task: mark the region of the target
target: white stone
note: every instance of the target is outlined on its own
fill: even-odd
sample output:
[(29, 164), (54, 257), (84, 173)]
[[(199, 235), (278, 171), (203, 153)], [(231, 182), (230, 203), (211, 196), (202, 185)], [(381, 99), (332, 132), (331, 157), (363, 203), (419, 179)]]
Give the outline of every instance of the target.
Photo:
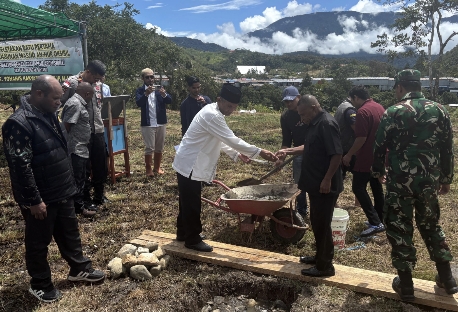
[(142, 247), (138, 247), (137, 252), (139, 254), (145, 253), (149, 253), (150, 252), (148, 248)]
[(136, 265), (130, 268), (130, 272), (129, 274), (131, 278), (138, 280), (150, 280), (152, 279), (152, 275), (149, 272), (145, 266), (141, 265)]
[(166, 269), (166, 268), (168, 265), (170, 261), (170, 256), (168, 255), (166, 255), (160, 259), (159, 264), (161, 267), (161, 269)]
[(161, 271), (161, 266), (154, 266), (152, 267), (151, 267), (150, 271), (149, 271), (152, 276), (155, 277), (159, 275)]
[(150, 249), (149, 250), (149, 252), (152, 252), (158, 249), (159, 245), (157, 242), (148, 242), (145, 247), (146, 248)]
[(116, 257), (109, 262), (108, 267), (110, 270), (110, 275), (112, 279), (116, 279), (120, 277), (125, 275), (126, 271), (126, 269), (123, 265), (122, 263), (122, 259), (118, 257)]
[(158, 247), (157, 250), (156, 250), (152, 253), (155, 254), (158, 259), (161, 259), (166, 254), (161, 247)]
[(119, 250), (117, 255), (118, 255), (119, 258), (123, 258), (123, 256), (128, 254), (133, 255), (135, 255), (136, 250), (137, 252), (137, 247), (131, 244), (126, 244)]
[(159, 265), (159, 261), (155, 254), (151, 253), (141, 253), (137, 258), (137, 264), (140, 265), (144, 265), (148, 267), (152, 266), (156, 266)]
[(122, 264), (127, 268), (131, 268), (133, 266), (137, 265), (138, 263), (137, 257), (133, 255), (129, 254), (125, 255), (124, 255), (122, 259)]

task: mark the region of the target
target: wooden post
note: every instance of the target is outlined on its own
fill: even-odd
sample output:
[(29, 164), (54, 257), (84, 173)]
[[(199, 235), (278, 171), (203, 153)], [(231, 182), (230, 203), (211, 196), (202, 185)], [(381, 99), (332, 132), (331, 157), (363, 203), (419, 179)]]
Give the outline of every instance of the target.
[(126, 116), (126, 102), (127, 101), (123, 100), (123, 109), (124, 137), (125, 146), (124, 155), (125, 169), (125, 173), (126, 177), (129, 177), (130, 175), (130, 164), (129, 160), (128, 143), (127, 121)]
[(108, 126), (108, 139), (109, 159), (110, 165), (109, 163), (110, 171), (111, 183), (114, 184), (115, 182), (116, 176), (114, 160), (113, 149), (112, 140), (113, 142), (113, 120), (111, 110), (111, 104), (109, 100), (108, 103), (108, 115), (109, 119)]

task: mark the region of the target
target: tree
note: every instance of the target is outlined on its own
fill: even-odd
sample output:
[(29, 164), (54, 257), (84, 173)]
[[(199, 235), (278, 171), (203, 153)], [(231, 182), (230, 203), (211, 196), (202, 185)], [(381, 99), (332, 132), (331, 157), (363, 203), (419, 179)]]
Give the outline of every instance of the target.
[[(390, 58), (418, 55), (427, 55), (427, 62), (428, 74), (430, 81), (431, 98), (436, 99), (438, 95), (440, 70), (441, 63), (445, 48), (450, 41), (458, 32), (454, 31), (447, 38), (443, 38), (442, 33), (442, 18), (444, 13), (454, 13), (458, 12), (458, 0), (385, 0), (384, 3), (390, 5), (399, 5), (401, 8), (400, 18), (397, 18), (393, 26), (394, 31), (394, 35), (383, 34), (378, 36), (378, 40), (371, 43), (371, 47), (377, 47), (379, 52), (386, 52)], [(432, 47), (436, 39), (440, 47), (437, 61), (433, 63), (432, 56)], [(399, 52), (400, 47), (403, 51)], [(432, 82), (435, 77), (435, 83)]]
[(301, 83), (301, 86), (299, 90), (300, 94), (312, 94), (312, 88), (313, 84), (312, 81), (312, 77), (307, 73), (304, 77)]

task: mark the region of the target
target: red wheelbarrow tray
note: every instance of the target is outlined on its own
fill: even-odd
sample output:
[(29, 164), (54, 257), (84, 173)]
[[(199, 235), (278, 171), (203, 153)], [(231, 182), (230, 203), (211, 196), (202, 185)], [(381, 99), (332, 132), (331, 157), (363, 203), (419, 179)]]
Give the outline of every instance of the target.
[[(269, 216), (284, 205), (295, 196), (298, 191), (296, 184), (265, 184), (239, 187), (231, 189), (219, 181), (213, 179), (213, 183), (217, 184), (229, 191), (222, 195), (216, 202), (203, 198), (202, 200), (216, 207), (229, 212), (249, 214), (260, 216)], [(246, 199), (246, 197), (262, 198), (268, 196), (281, 197), (281, 200)], [(221, 203), (223, 200), (227, 207), (224, 207)]]

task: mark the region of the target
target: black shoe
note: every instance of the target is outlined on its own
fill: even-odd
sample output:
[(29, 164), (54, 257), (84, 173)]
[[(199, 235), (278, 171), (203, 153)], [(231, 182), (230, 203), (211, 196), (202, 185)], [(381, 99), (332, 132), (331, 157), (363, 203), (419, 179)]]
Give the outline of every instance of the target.
[(444, 282), (442, 282), (439, 276), (440, 275), (436, 275), (435, 279), (437, 287), (444, 288), (447, 294), (454, 294), (458, 293), (458, 289), (456, 281), (453, 277), (450, 279)]
[[(177, 241), (185, 241), (185, 236), (177, 235), (176, 238)], [(203, 234), (199, 234), (200, 238), (203, 240), (207, 237)]]
[(319, 271), (315, 266), (310, 268), (301, 270), (301, 274), (306, 276), (317, 277), (325, 277), (334, 276), (335, 274), (335, 270), (333, 266), (332, 266), (328, 269), (323, 271)]
[(456, 281), (452, 274), (451, 268), (450, 266), (450, 262), (438, 262), (437, 261), (436, 266), (438, 273), (438, 275), (436, 275), (436, 282), (437, 286), (441, 288), (445, 288), (446, 293), (449, 294), (453, 294), (458, 293), (458, 289)]
[(29, 293), (30, 293), (35, 297), (42, 302), (49, 303), (51, 303), (61, 299), (62, 298), (62, 294), (58, 289), (54, 288), (51, 290), (46, 292), (42, 290), (35, 289), (29, 288)]
[(90, 205), (86, 205), (84, 206), (87, 210), (92, 211), (98, 212), (98, 206), (92, 203)]
[(80, 272), (75, 274), (75, 272), (70, 271), (70, 272), (67, 278), (70, 281), (76, 282), (76, 281), (97, 282), (103, 280), (105, 277), (105, 273), (101, 271), (90, 268), (84, 271), (80, 271)]
[(86, 209), (84, 206), (83, 209), (79, 210), (75, 210), (76, 215), (77, 214), (80, 214), (84, 216), (85, 217), (91, 218), (91, 217), (95, 216), (96, 212), (96, 211)]
[(301, 256), (300, 258), (300, 262), (306, 264), (316, 264), (316, 260), (315, 256)]
[(191, 249), (193, 249), (199, 251), (205, 252), (209, 252), (213, 251), (213, 247), (209, 245), (202, 241), (198, 243), (197, 244), (189, 245), (185, 243), (185, 247)]
[(99, 196), (94, 197), (94, 198), (92, 202), (94, 204), (98, 206), (101, 205), (103, 205), (111, 202), (110, 201), (104, 194), (102, 197), (97, 197)]
[(393, 290), (400, 296), (401, 300), (406, 301), (413, 301), (415, 300), (413, 284), (411, 285), (413, 286), (407, 286), (401, 285), (401, 280), (398, 275), (393, 279), (392, 286)]

